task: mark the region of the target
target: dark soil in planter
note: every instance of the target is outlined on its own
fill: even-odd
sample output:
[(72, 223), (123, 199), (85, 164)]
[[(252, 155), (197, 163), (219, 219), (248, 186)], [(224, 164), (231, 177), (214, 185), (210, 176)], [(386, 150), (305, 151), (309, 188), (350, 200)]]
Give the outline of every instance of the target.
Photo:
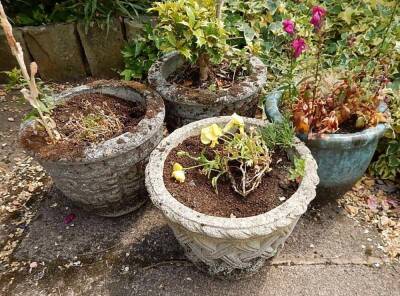
[(53, 111), (52, 117), (56, 124), (58, 132), (62, 135), (62, 139), (54, 144), (48, 142), (48, 137), (43, 127), (36, 125), (36, 129), (30, 128), (26, 129), (20, 138), (23, 147), (38, 154), (42, 158), (51, 160), (80, 158), (83, 155), (84, 149), (92, 144), (97, 144), (118, 136), (126, 132), (131, 132), (135, 131), (137, 125), (144, 117), (146, 111), (145, 106), (136, 102), (131, 102), (109, 95), (97, 93), (86, 93), (75, 96), (63, 104), (58, 105)]
[[(199, 67), (196, 65), (186, 64), (177, 71), (168, 77), (168, 82), (182, 86), (197, 89), (206, 89), (214, 91), (219, 90), (227, 89), (233, 86), (234, 84), (239, 82), (249, 75), (248, 70), (238, 68), (237, 71), (232, 70), (227, 62), (224, 62), (220, 65), (210, 65), (210, 71), (208, 80), (204, 81), (200, 81), (200, 74)], [(248, 64), (246, 69), (248, 69)]]
[[(292, 165), (285, 152), (279, 150), (274, 153), (272, 157), (273, 161), (271, 166), (272, 170), (264, 176), (259, 187), (245, 198), (242, 197), (233, 190), (230, 182), (226, 179), (220, 178), (218, 185), (218, 194), (216, 194), (210, 180), (197, 169), (193, 169), (186, 171), (186, 179), (184, 183), (177, 183), (171, 176), (173, 163), (177, 162), (181, 164), (185, 167), (193, 166), (197, 163), (187, 157), (179, 157), (175, 154), (180, 150), (189, 152), (193, 156), (198, 156), (202, 151), (205, 146), (201, 143), (199, 137), (195, 136), (187, 139), (177, 147), (173, 149), (166, 159), (164, 166), (164, 182), (168, 191), (180, 202), (194, 210), (211, 216), (228, 217), (232, 215), (239, 218), (253, 216), (265, 213), (278, 206), (283, 202), (278, 198), (283, 197), (287, 199), (296, 191), (298, 187), (297, 183), (293, 182), (288, 179), (288, 170)], [(212, 153), (211, 150), (205, 153)]]
[(335, 133), (338, 134), (346, 134), (359, 132), (363, 130), (364, 129), (357, 129), (356, 127), (356, 123), (357, 117), (355, 116), (351, 117), (351, 118), (344, 122), (339, 126), (339, 130)]

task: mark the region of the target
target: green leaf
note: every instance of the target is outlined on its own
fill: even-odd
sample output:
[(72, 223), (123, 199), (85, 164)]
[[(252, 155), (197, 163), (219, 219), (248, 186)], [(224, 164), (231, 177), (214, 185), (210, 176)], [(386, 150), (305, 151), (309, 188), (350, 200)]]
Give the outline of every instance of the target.
[(400, 54), (400, 41), (396, 41), (395, 44), (394, 50), (397, 51), (398, 54)]
[(349, 25), (350, 25), (352, 20), (352, 16), (355, 11), (352, 7), (348, 6), (345, 10), (340, 13), (339, 13), (338, 17), (343, 20)]
[(182, 49), (178, 49), (181, 54), (187, 59), (190, 60), (192, 57), (191, 52), (189, 48), (180, 48)]
[(278, 22), (274, 22), (269, 25), (269, 29), (274, 35), (278, 35), (282, 33), (283, 32), (282, 25), (281, 21), (276, 21)]
[(174, 34), (172, 32), (168, 32), (168, 34), (166, 36), (167, 39), (170, 44), (174, 47), (176, 46), (176, 40)]
[(191, 7), (189, 6), (185, 6), (185, 10), (187, 14), (189, 22), (190, 27), (193, 28), (195, 23), (195, 16)]
[(245, 39), (247, 44), (251, 43), (253, 40), (256, 34), (255, 30), (246, 23), (244, 23), (242, 27)]

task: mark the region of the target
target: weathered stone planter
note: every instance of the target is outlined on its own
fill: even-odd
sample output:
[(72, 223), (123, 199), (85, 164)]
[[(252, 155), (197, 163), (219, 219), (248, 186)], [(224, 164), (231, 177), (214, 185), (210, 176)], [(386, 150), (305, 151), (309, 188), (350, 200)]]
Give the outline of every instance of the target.
[[(130, 212), (141, 206), (146, 200), (144, 184), (144, 169), (151, 152), (161, 141), (163, 134), (163, 124), (165, 113), (162, 99), (154, 92), (139, 83), (98, 82), (89, 86), (80, 86), (63, 93), (56, 98), (56, 103), (61, 103), (80, 93), (99, 93), (112, 95), (126, 100), (139, 102), (146, 105), (146, 115), (139, 123), (134, 133), (128, 132), (99, 144), (92, 146), (84, 151), (82, 158), (71, 161), (65, 160), (51, 161), (40, 158), (31, 151), (27, 151), (41, 164), (52, 178), (56, 186), (69, 198), (78, 205), (101, 216), (116, 217)], [(22, 130), (33, 124), (32, 120), (21, 125)]]
[[(322, 197), (335, 197), (340, 195), (352, 187), (356, 181), (362, 177), (369, 165), (375, 152), (378, 142), (388, 128), (388, 124), (379, 124), (375, 127), (369, 128), (359, 132), (348, 134), (327, 134), (320, 138), (308, 139), (306, 135), (298, 135), (310, 149), (314, 157), (318, 164), (318, 173), (320, 180), (318, 187), (318, 195)], [(270, 120), (275, 121), (279, 121), (283, 119), (278, 107), (279, 101), (282, 96), (282, 92), (278, 91), (274, 91), (266, 97), (265, 109), (266, 113)], [(382, 113), (388, 108), (383, 103), (380, 108)]]
[[(301, 215), (307, 210), (307, 206), (315, 196), (315, 188), (318, 183), (317, 166), (309, 150), (304, 144), (297, 140), (294, 150), (289, 152), (289, 155), (297, 154), (306, 159), (306, 172), (298, 189), (287, 201), (270, 211), (260, 215), (244, 218), (225, 218), (206, 215), (195, 211), (177, 201), (167, 190), (164, 184), (163, 173), (164, 163), (170, 151), (189, 137), (199, 135), (202, 128), (214, 123), (225, 125), (231, 118), (225, 116), (206, 119), (194, 122), (174, 131), (171, 135), (164, 139), (152, 153), (146, 171), (146, 186), (153, 203), (162, 211), (180, 244), (184, 247), (186, 256), (199, 267), (206, 267), (207, 271), (213, 275), (227, 276), (254, 272), (262, 266), (265, 260), (277, 254), (292, 231)], [(264, 126), (265, 122), (255, 119), (245, 118), (245, 123), (249, 126)]]
[(214, 92), (202, 89), (195, 89), (178, 85), (172, 85), (167, 82), (167, 78), (182, 67), (185, 61), (176, 51), (166, 55), (158, 61), (154, 63), (149, 71), (148, 76), (149, 83), (161, 94), (165, 101), (167, 113), (166, 115), (168, 128), (174, 129), (194, 121), (215, 116), (230, 115), (235, 112), (243, 116), (253, 117), (256, 111), (258, 102), (258, 96), (261, 90), (266, 85), (267, 75), (265, 66), (259, 58), (255, 57), (251, 57), (250, 64), (251, 64), (250, 75), (227, 90), (225, 91)]

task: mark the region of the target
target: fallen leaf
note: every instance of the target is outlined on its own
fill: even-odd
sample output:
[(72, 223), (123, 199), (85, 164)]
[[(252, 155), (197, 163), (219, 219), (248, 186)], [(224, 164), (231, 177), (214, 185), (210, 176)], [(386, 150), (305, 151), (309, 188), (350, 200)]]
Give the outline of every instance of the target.
[(376, 212), (378, 211), (378, 204), (375, 197), (374, 196), (370, 196), (368, 199), (367, 203), (369, 208), (370, 208), (371, 211)]
[(349, 205), (345, 205), (345, 208), (348, 213), (352, 216), (353, 216), (357, 215), (358, 211), (358, 208), (354, 206)]
[(68, 215), (64, 218), (64, 224), (69, 224), (75, 220), (76, 216), (74, 213), (72, 213)]

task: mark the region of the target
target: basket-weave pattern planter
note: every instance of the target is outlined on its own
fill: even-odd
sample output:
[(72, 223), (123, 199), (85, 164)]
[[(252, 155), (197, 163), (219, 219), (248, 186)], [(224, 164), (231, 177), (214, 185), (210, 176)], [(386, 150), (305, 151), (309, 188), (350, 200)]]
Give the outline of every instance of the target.
[[(307, 206), (315, 196), (315, 188), (318, 183), (317, 166), (309, 150), (304, 144), (297, 140), (293, 151), (289, 152), (289, 155), (298, 154), (306, 160), (306, 168), (304, 177), (297, 190), (286, 202), (266, 213), (252, 217), (242, 218), (226, 218), (210, 216), (193, 210), (179, 202), (169, 193), (164, 184), (163, 173), (164, 163), (168, 155), (172, 150), (186, 139), (200, 134), (201, 129), (211, 124), (216, 123), (222, 126), (229, 121), (231, 117), (217, 117), (198, 121), (185, 126), (175, 131), (161, 142), (151, 155), (146, 171), (146, 186), (153, 203), (162, 211), (180, 244), (184, 247), (187, 257), (198, 266), (206, 266), (208, 271), (214, 275), (229, 275), (238, 272), (250, 272), (255, 271), (261, 267), (266, 259), (276, 255), (293, 229), (301, 215), (307, 210)], [(261, 126), (266, 123), (260, 120), (245, 118), (246, 126)]]
[[(116, 96), (125, 100), (136, 101), (146, 105), (146, 115), (138, 124), (135, 132), (128, 132), (99, 144), (93, 145), (85, 150), (82, 158), (71, 160), (62, 159), (53, 161), (40, 158), (31, 151), (28, 151), (45, 169), (52, 178), (56, 186), (69, 198), (76, 204), (99, 215), (113, 217), (123, 215), (140, 207), (147, 200), (144, 185), (144, 170), (151, 152), (161, 141), (163, 134), (163, 123), (165, 112), (162, 99), (154, 92), (139, 83), (98, 82), (94, 85), (77, 87), (67, 91), (56, 98), (57, 104), (64, 102), (76, 95), (84, 93), (98, 93)], [(21, 128), (21, 132), (35, 122), (31, 121), (23, 124)]]

